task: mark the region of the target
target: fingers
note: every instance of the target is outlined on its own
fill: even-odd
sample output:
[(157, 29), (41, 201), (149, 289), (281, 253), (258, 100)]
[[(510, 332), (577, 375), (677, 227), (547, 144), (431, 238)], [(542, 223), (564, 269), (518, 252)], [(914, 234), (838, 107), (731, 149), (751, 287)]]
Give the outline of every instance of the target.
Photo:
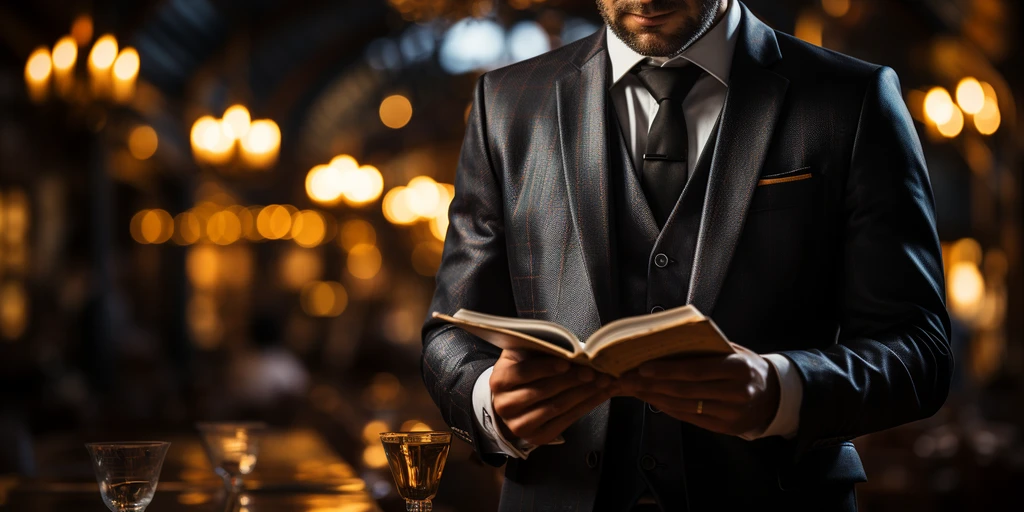
[(620, 381), (620, 385), (625, 392), (658, 394), (679, 399), (693, 399), (714, 400), (733, 403), (745, 403), (749, 402), (755, 391), (749, 383), (738, 380), (690, 381), (668, 380), (638, 377), (634, 374), (625, 376)]
[[(493, 396), (493, 405), (497, 413), (503, 417), (513, 417), (526, 410), (538, 403), (558, 395), (575, 387), (587, 384), (586, 379), (594, 379), (593, 371), (587, 368), (581, 368), (576, 371), (531, 382), (520, 387), (505, 391), (495, 392)], [(609, 376), (601, 375), (594, 384), (586, 385), (590, 387), (607, 388), (611, 382)]]
[(571, 366), (569, 362), (555, 357), (534, 355), (524, 356), (522, 352), (506, 350), (495, 364), (489, 382), (492, 392), (514, 389), (525, 384), (564, 373), (569, 370)]
[(637, 368), (637, 373), (642, 377), (649, 378), (688, 381), (701, 381), (725, 379), (732, 377), (746, 369), (743, 358), (735, 354), (724, 357), (719, 356), (679, 359), (674, 359), (650, 361)]
[(576, 421), (584, 416), (596, 407), (610, 398), (612, 393), (606, 389), (578, 404), (567, 412), (555, 418), (542, 426), (537, 433), (538, 437), (549, 441), (563, 432)]
[[(544, 426), (556, 418), (578, 409), (582, 405), (590, 402), (600, 397), (604, 397), (599, 403), (603, 402), (610, 394), (607, 387), (601, 388), (595, 386), (587, 385), (572, 388), (533, 406), (523, 414), (502, 418), (509, 429), (513, 434), (535, 444), (544, 444), (536, 441), (545, 437), (541, 434), (551, 430)], [(558, 434), (556, 432), (551, 438)]]

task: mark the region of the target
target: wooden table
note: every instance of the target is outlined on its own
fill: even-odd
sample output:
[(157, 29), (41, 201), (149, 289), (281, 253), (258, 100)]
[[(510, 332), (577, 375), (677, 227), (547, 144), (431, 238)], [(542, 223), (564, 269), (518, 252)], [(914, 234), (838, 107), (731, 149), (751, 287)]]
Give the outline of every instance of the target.
[[(257, 464), (253, 472), (245, 478), (246, 491), (239, 500), (238, 512), (380, 512), (379, 508), (352, 467), (335, 454), (319, 435), (309, 429), (268, 432), (263, 439)], [(0, 510), (41, 512), (56, 511), (105, 512), (85, 446), (77, 439), (66, 438), (42, 443), (38, 450), (40, 478), (17, 481), (8, 491), (6, 502)], [(154, 439), (171, 441), (171, 445), (165, 460), (156, 494), (146, 512), (200, 511), (221, 512), (225, 509), (223, 481), (213, 472), (197, 435), (159, 436)]]

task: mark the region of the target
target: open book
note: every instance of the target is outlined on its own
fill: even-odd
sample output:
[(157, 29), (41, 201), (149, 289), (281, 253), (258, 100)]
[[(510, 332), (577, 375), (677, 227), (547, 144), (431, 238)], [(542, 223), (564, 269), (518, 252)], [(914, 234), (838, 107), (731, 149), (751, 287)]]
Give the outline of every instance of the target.
[(704, 316), (692, 304), (657, 313), (619, 319), (600, 328), (584, 342), (563, 326), (549, 321), (498, 316), (461, 309), (452, 316), (434, 312), (432, 316), (455, 325), (502, 349), (521, 349), (538, 351), (554, 355), (617, 377), (647, 361), (672, 356), (726, 354), (735, 352), (725, 337), (711, 319)]

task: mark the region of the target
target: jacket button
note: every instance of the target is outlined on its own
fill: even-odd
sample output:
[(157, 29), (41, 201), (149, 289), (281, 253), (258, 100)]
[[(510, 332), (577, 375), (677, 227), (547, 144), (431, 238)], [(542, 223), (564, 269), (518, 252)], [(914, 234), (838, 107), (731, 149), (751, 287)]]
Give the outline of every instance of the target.
[(649, 403), (646, 403), (647, 407), (649, 411), (656, 414), (661, 413), (661, 410)]
[(651, 310), (651, 314), (660, 312), (665, 311), (665, 308), (659, 305), (655, 305)]
[(663, 253), (659, 253), (654, 256), (654, 263), (656, 267), (661, 268), (665, 268), (669, 264), (669, 260), (668, 256)]
[(592, 469), (597, 469), (599, 462), (599, 453), (596, 451), (590, 451), (586, 454), (585, 461), (588, 467)]
[(645, 470), (650, 471), (654, 469), (656, 465), (656, 459), (652, 456), (648, 454), (643, 456), (640, 461), (641, 467)]

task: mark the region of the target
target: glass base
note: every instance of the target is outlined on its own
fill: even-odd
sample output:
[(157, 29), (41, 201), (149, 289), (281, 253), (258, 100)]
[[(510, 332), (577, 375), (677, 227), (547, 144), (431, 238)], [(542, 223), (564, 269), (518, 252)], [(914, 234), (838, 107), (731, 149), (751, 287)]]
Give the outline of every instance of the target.
[(432, 502), (429, 500), (406, 500), (406, 508), (407, 512), (432, 512)]

